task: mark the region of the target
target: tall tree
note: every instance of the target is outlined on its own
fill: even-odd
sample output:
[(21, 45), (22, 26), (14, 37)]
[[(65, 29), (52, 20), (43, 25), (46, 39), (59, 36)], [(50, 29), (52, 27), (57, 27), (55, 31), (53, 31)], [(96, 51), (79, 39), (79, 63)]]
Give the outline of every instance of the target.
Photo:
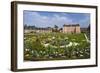
[(58, 30), (58, 26), (56, 25), (53, 27), (56, 29), (54, 29), (56, 33)]

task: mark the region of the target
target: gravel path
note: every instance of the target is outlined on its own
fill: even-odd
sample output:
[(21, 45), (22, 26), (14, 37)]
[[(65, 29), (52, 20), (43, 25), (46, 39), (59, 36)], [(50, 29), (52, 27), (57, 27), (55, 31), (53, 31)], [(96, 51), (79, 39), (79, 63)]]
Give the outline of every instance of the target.
[(85, 38), (86, 38), (87, 42), (90, 42), (86, 35), (87, 34), (84, 34)]

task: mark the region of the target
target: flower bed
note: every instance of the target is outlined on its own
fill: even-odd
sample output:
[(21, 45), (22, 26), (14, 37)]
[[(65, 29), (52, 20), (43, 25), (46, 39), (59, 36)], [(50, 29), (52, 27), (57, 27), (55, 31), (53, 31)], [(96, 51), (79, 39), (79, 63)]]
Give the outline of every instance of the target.
[(25, 34), (24, 45), (24, 58), (25, 60), (34, 61), (49, 60), (58, 60), (67, 59), (65, 60), (74, 59), (85, 59), (90, 58), (90, 43), (86, 41), (85, 36), (84, 38), (84, 34), (72, 34), (56, 33), (35, 33), (31, 34)]

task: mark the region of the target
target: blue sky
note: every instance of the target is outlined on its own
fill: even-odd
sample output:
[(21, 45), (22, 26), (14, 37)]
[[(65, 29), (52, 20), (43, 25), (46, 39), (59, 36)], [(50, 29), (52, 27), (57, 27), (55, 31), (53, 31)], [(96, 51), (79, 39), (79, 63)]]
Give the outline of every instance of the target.
[(67, 24), (65, 25), (70, 24), (80, 24), (80, 27), (84, 27), (84, 28), (89, 26), (90, 22), (90, 14), (88, 13), (75, 13), (61, 12), (51, 12), (37, 11), (30, 11), (24, 10), (23, 13), (23, 21), (25, 26), (25, 24), (38, 27), (54, 27), (54, 25), (56, 25), (60, 28), (63, 27), (64, 24)]

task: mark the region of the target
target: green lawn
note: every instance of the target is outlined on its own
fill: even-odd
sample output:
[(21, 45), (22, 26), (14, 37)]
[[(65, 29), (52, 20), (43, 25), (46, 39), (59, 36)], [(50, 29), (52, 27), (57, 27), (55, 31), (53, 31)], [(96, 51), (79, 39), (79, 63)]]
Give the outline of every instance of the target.
[(90, 43), (86, 41), (86, 39), (83, 33), (79, 34), (73, 34), (57, 33), (27, 33), (29, 34), (24, 34), (24, 60), (35, 61), (51, 60), (62, 60), (67, 59), (65, 60), (76, 59), (85, 59), (90, 58)]

